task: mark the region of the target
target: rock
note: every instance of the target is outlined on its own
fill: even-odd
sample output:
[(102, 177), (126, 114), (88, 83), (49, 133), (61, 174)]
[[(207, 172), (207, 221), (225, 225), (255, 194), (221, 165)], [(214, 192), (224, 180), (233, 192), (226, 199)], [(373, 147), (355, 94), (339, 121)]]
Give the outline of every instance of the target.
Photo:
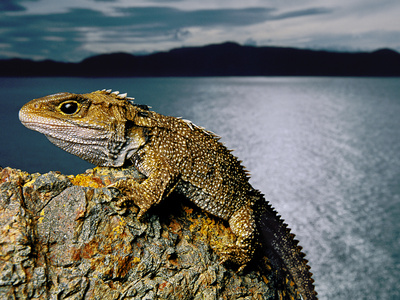
[(56, 172), (42, 174), (32, 174), (9, 168), (0, 169), (0, 299), (7, 299), (280, 299), (294, 299), (298, 297), (292, 287), (269, 266), (267, 258), (258, 257), (239, 275), (233, 266), (219, 264), (219, 254), (225, 244), (234, 241), (234, 237), (224, 222), (203, 212), (186, 199), (174, 194), (147, 213), (141, 221), (137, 220), (135, 206), (122, 212), (114, 207), (114, 202), (121, 196), (117, 190), (105, 187), (129, 176), (141, 181), (140, 173), (127, 169), (96, 168), (75, 176), (66, 176)]

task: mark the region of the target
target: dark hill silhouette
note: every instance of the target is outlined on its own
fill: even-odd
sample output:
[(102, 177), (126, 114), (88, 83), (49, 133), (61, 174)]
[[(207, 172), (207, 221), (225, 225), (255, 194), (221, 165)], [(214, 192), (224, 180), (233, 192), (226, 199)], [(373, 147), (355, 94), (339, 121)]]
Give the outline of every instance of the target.
[(159, 76), (400, 76), (400, 54), (390, 49), (382, 49), (372, 52), (359, 52), (355, 53), (320, 51), (278, 47), (263, 47), (243, 46), (230, 42), (226, 43), (196, 47), (189, 47), (174, 49), (169, 51), (140, 56), (124, 53), (103, 54), (87, 58), (79, 63), (66, 63), (47, 60), (38, 62), (29, 60), (19, 59), (0, 60), (0, 76), (79, 76), (102, 77)]

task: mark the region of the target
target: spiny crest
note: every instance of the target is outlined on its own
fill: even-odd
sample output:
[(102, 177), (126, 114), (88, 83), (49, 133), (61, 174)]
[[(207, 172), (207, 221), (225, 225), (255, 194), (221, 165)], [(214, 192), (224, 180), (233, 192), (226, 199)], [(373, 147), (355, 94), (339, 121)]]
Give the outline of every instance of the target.
[(119, 91), (112, 91), (112, 89), (104, 89), (100, 91), (103, 92), (107, 93), (106, 94), (114, 96), (117, 99), (122, 100), (126, 100), (132, 105), (140, 108), (144, 110), (149, 110), (151, 107), (147, 105), (139, 104), (134, 103), (134, 99), (133, 97), (129, 97), (128, 98), (127, 93), (122, 93), (121, 95)]
[(192, 121), (178, 117), (178, 119), (179, 119), (186, 123), (188, 127), (192, 130), (196, 129), (195, 128), (203, 132), (212, 137), (216, 140), (218, 141), (220, 138), (220, 136), (219, 136), (213, 132), (210, 131), (205, 129), (206, 128), (197, 125), (192, 122)]
[(104, 92), (109, 95), (113, 95), (118, 99), (131, 101), (135, 99), (131, 97), (127, 97), (127, 93), (120, 94), (120, 92), (118, 91), (114, 91), (113, 93), (112, 89), (104, 89), (100, 91), (103, 92)]

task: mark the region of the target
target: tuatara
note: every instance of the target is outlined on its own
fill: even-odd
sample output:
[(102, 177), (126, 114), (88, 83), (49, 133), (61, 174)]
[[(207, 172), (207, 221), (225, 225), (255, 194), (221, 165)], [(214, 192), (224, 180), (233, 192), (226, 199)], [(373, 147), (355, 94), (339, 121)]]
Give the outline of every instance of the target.
[(117, 204), (121, 207), (134, 204), (140, 208), (138, 218), (144, 215), (148, 209), (162, 200), (174, 190), (183, 194), (206, 212), (228, 221), (230, 228), (236, 237), (236, 244), (226, 245), (221, 262), (231, 261), (239, 266), (239, 270), (243, 269), (252, 258), (255, 251), (257, 238), (262, 241), (264, 251), (273, 264), (288, 271), (292, 277), (303, 299), (317, 299), (307, 260), (287, 226), (259, 191), (250, 186), (248, 174), (237, 158), (220, 142), (217, 135), (184, 119), (162, 115), (150, 110), (148, 106), (135, 104), (127, 95), (109, 90), (103, 90), (85, 94), (60, 93), (33, 100), (23, 106), (19, 113), (20, 120), (27, 127), (45, 134), (50, 141), (59, 147), (98, 166), (118, 167), (130, 164), (147, 178), (140, 184), (133, 179), (117, 182), (114, 186), (125, 195)]

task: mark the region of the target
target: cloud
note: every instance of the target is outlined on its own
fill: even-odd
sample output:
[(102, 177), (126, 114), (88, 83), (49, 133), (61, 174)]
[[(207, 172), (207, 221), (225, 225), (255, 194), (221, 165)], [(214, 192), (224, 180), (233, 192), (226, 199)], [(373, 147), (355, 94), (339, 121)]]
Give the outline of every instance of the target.
[(311, 8), (291, 11), (279, 14), (274, 8), (259, 7), (255, 7), (236, 9), (201, 9), (189, 11), (168, 7), (133, 7), (135, 8), (120, 9), (121, 14), (123, 12), (129, 20), (137, 25), (142, 24), (157, 23), (163, 26), (174, 27), (187, 27), (200, 26), (204, 27), (217, 26), (246, 26), (261, 23), (272, 20), (283, 19), (330, 13), (331, 10), (324, 8)]
[(25, 9), (25, 8), (17, 3), (20, 1), (10, 0), (1, 0), (0, 5), (0, 11), (5, 12), (11, 12), (20, 11), (24, 11)]
[[(81, 53), (80, 48), (84, 42), (85, 37), (85, 33), (79, 30), (79, 28), (72, 25), (74, 21), (78, 21), (79, 17), (75, 16), (72, 14), (40, 15), (22, 15), (14, 16), (4, 15), (0, 17), (0, 28), (2, 28), (2, 33), (0, 36), (0, 44), (6, 45), (6, 57), (11, 55), (24, 58), (44, 59), (48, 58), (73, 60), (83, 55), (88, 55), (89, 53)], [(68, 19), (64, 19), (65, 15), (70, 15)], [(85, 15), (90, 17), (90, 14)]]
[[(0, 12), (0, 57), (18, 56), (40, 59), (48, 58), (58, 60), (78, 61), (92, 54), (118, 51), (133, 52), (147, 52), (165, 50), (176, 47), (223, 42), (229, 40), (251, 44), (264, 45), (271, 44), (289, 46), (312, 46), (316, 48), (334, 44), (340, 45), (340, 39), (350, 45), (354, 44), (348, 31), (349, 26), (338, 24), (346, 15), (346, 20), (351, 20), (341, 7), (332, 5), (328, 7), (314, 6), (312, 0), (306, 2), (309, 6), (301, 5), (296, 2), (290, 2), (286, 6), (278, 4), (282, 7), (263, 6), (260, 1), (250, 1), (259, 6), (245, 7), (243, 2), (232, 2), (232, 7), (227, 7), (220, 3), (205, 1), (205, 3), (177, 0), (155, 0), (140, 2), (140, 6), (132, 6), (131, 2), (120, 0), (107, 0), (67, 1), (69, 6), (56, 3), (52, 8), (48, 6), (50, 0), (36, 1), (34, 6), (18, 0), (0, 0), (3, 8)], [(375, 34), (366, 35), (363, 43), (371, 42), (374, 37), (381, 41), (390, 36)], [(353, 7), (349, 5), (348, 10), (353, 11), (356, 4), (352, 1)], [(28, 8), (25, 12), (22, 2)], [(44, 13), (51, 10), (53, 13)]]
[(185, 0), (151, 0), (147, 2), (160, 3), (169, 3), (178, 2), (182, 2)]
[(135, 8), (121, 9), (120, 12), (125, 14), (125, 21), (131, 22), (131, 25), (140, 25), (159, 24), (158, 26), (168, 27), (169, 28), (201, 26), (243, 26), (257, 23), (265, 21), (268, 16), (270, 9), (261, 7), (238, 9), (208, 9), (188, 11), (181, 10), (169, 7), (133, 7)]
[(21, 57), (30, 56), (37, 58), (44, 58), (76, 60), (81, 59), (90, 52), (90, 44), (92, 44), (93, 52), (102, 47), (106, 51), (116, 49), (111, 44), (120, 45), (124, 43), (133, 44), (144, 40), (151, 41), (155, 43), (163, 41), (181, 41), (192, 35), (188, 27), (211, 27), (228, 26), (232, 27), (243, 26), (263, 22), (268, 16), (269, 9), (261, 8), (227, 9), (183, 11), (175, 8), (157, 7), (139, 7), (117, 10), (117, 15), (107, 15), (99, 11), (88, 9), (74, 9), (64, 12), (50, 14), (2, 15), (0, 19), (0, 27), (5, 29), (0, 38), (0, 44), (9, 45), (7, 52), (19, 53)]
[(252, 38), (249, 38), (245, 40), (244, 45), (249, 46), (257, 46), (257, 41)]
[[(389, 47), (395, 49), (400, 49), (400, 31), (391, 31), (373, 30), (355, 34), (350, 33), (332, 34), (319, 34), (311, 35), (307, 41), (298, 45), (300, 47), (316, 49), (329, 49), (337, 51), (364, 51), (368, 50), (370, 51), (375, 50), (378, 48)], [(378, 45), (386, 45), (384, 46), (376, 46)]]
[(280, 14), (276, 16), (275, 15), (275, 19), (282, 19), (295, 18), (299, 17), (316, 15), (325, 14), (329, 14), (334, 12), (334, 10), (333, 9), (318, 7), (316, 8), (310, 8), (299, 10), (290, 11), (285, 13)]

